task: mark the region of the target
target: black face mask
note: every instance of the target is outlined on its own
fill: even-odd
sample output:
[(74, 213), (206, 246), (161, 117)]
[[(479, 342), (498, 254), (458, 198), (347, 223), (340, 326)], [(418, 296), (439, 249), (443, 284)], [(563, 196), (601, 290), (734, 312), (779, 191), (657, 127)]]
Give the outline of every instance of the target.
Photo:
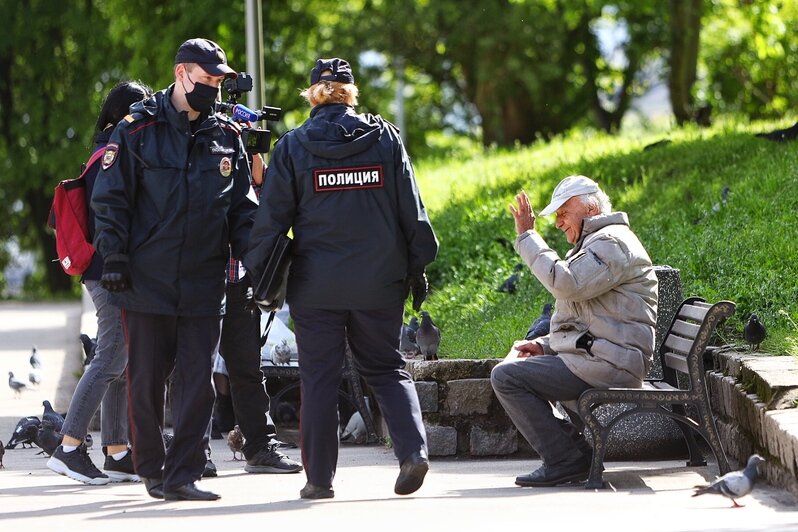
[[(187, 102), (192, 109), (198, 112), (205, 112), (214, 106), (218, 93), (218, 88), (198, 82), (193, 82), (186, 72), (186, 76), (194, 85), (192, 92), (186, 92), (185, 95)], [(181, 82), (185, 91), (185, 85)]]

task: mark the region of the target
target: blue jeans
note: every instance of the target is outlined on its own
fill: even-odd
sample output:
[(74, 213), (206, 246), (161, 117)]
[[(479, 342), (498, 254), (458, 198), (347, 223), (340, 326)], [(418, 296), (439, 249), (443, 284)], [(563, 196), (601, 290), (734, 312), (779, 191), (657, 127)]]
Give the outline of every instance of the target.
[(573, 422), (566, 421), (556, 412), (553, 402), (577, 400), (582, 392), (592, 387), (574, 375), (558, 356), (543, 355), (503, 362), (494, 367), (491, 374), (491, 383), (498, 399), (519, 431), (539, 455), (544, 464), (551, 465), (590, 454), (591, 449), (581, 433), (582, 423), (575, 413), (568, 411)]
[(95, 356), (79, 381), (70, 403), (66, 418), (61, 432), (65, 435), (81, 440), (86, 436), (92, 418), (101, 404), (101, 426), (102, 446), (123, 445), (128, 444), (127, 385), (125, 370), (128, 360), (128, 355), (123, 332), (120, 308), (109, 303), (109, 293), (94, 280), (86, 280), (84, 283), (94, 303), (97, 319), (97, 346)]

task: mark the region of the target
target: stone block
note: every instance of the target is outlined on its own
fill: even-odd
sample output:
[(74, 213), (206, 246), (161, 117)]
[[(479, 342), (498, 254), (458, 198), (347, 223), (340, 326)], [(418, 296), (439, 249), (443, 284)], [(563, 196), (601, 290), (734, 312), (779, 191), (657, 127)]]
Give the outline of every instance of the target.
[(415, 386), (418, 396), (422, 412), (429, 412), (433, 413), (438, 412), (438, 394), (439, 386), (437, 382), (425, 381), (416, 381)]
[(492, 368), (499, 363), (502, 359), (447, 359), (434, 361), (412, 360), (407, 362), (406, 369), (416, 381), (429, 381), (448, 382), (453, 380), (473, 378), (489, 378)]
[(463, 379), (448, 381), (446, 387), (447, 387), (444, 411), (449, 415), (456, 416), (467, 416), (477, 414), (487, 414), (490, 406), (495, 396), (489, 378), (476, 378), (474, 379)]
[(425, 424), (425, 428), (427, 435), (429, 456), (452, 456), (457, 454), (457, 431), (454, 427)]
[(470, 441), (469, 447), (471, 456), (483, 456), (506, 455), (515, 454), (518, 450), (518, 434), (516, 429), (512, 427), (503, 431), (487, 430), (477, 426), (472, 426), (469, 439)]

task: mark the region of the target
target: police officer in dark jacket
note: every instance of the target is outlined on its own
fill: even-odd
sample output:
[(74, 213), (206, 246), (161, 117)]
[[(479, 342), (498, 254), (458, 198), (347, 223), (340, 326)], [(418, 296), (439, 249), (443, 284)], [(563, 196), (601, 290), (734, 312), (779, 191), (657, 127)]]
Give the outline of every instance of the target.
[[(96, 182), (91, 204), (96, 214), (95, 245), (105, 259), (101, 281), (122, 308), (128, 336), (130, 412), (135, 467), (151, 496), (171, 500), (216, 500), (219, 496), (196, 488), (194, 482), (201, 477), (205, 464), (206, 429), (214, 401), (210, 363), (220, 336), (220, 315), (224, 314), (225, 268), (231, 250), (241, 256), (246, 249), (256, 203), (251, 193), (249, 168), (237, 125), (213, 110), (223, 78), (237, 75), (228, 65), (223, 49), (207, 39), (189, 39), (179, 47), (175, 61), (175, 83), (130, 110), (131, 114), (117, 127), (102, 158), (103, 169)], [(173, 371), (171, 405), (174, 429), (174, 441), (165, 454), (161, 435), (165, 381)]]
[(351, 347), (359, 371), (374, 392), (387, 424), (396, 455), (401, 465), (394, 491), (398, 494), (411, 494), (421, 486), (428, 467), (426, 438), (416, 391), (398, 349), (404, 301), (411, 289), (417, 311), (426, 294), (425, 266), (434, 260), (438, 245), (416, 185), (413, 169), (396, 127), (376, 115), (355, 113), (358, 91), (348, 62), (338, 59), (319, 59), (311, 73), (311, 86), (302, 93), (313, 108), (306, 123), (285, 135), (274, 146), (244, 264), (259, 280), (278, 235), (291, 229), (294, 237), (287, 293), (299, 351), (302, 402), (300, 416), (302, 458), (308, 482), (300, 492), (301, 498), (331, 498), (338, 453), (338, 423), (337, 398), (347, 342)]

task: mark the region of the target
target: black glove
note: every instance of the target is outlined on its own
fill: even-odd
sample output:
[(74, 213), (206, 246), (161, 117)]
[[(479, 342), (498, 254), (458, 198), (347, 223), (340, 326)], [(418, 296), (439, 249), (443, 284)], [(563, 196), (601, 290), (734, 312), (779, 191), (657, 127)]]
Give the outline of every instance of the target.
[(129, 290), (131, 285), (129, 267), (127, 262), (123, 261), (111, 261), (105, 262), (100, 280), (100, 285), (109, 292), (120, 292)]
[(420, 309), (423, 302), (426, 298), (428, 289), (428, 284), (426, 275), (424, 271), (416, 274), (410, 274), (407, 278), (407, 284), (409, 288), (410, 296), (411, 294), (413, 299), (412, 306), (417, 313)]

